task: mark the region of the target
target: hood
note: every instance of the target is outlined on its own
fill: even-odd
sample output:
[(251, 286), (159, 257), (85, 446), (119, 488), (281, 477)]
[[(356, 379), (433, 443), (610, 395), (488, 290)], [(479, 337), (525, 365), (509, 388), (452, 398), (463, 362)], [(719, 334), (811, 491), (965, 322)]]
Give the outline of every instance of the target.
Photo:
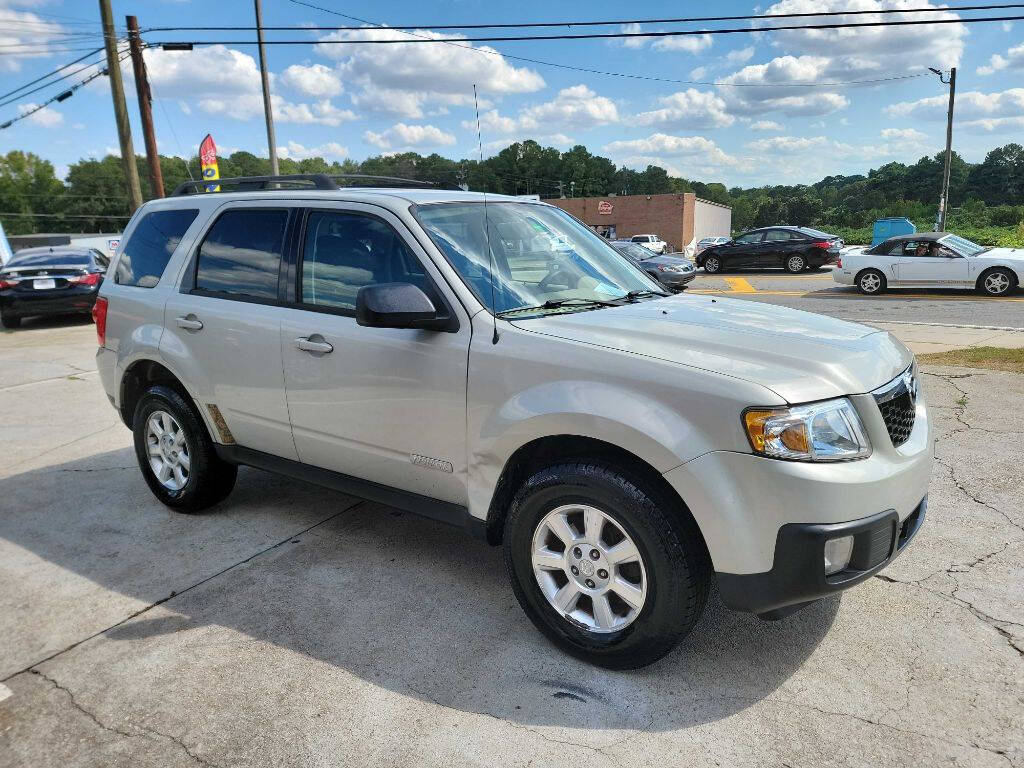
[(692, 295), (680, 295), (615, 307), (513, 321), (521, 329), (627, 352), (727, 375), (762, 385), (792, 404), (868, 392), (895, 378), (914, 359), (908, 349), (886, 332), (817, 314), (751, 301)]
[(978, 258), (982, 258), (1002, 260), (1007, 260), (1017, 262), (1024, 262), (1024, 248), (994, 247), (978, 255)]

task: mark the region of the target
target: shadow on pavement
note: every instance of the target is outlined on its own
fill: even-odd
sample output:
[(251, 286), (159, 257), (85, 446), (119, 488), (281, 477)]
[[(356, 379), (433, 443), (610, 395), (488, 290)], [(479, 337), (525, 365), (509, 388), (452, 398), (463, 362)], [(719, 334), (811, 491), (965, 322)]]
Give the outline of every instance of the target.
[(14, 333), (24, 330), (30, 330), (88, 325), (93, 323), (91, 315), (81, 313), (49, 315), (39, 316), (26, 316), (22, 318), (20, 327), (10, 328), (0, 325), (0, 332), (7, 332)]
[[(0, 479), (0, 536), (45, 560), (116, 593), (152, 603), (183, 591), (161, 607), (106, 632), (105, 639), (124, 647), (94, 655), (117, 659), (118, 674), (134, 674), (139, 666), (158, 663), (212, 669), (238, 663), (226, 642), (198, 642), (193, 635), (219, 626), (332, 665), (377, 686), (462, 711), (483, 713), (522, 724), (661, 731), (717, 720), (739, 712), (775, 691), (812, 655), (836, 618), (839, 598), (822, 601), (781, 622), (770, 623), (723, 608), (715, 593), (697, 630), (669, 656), (651, 667), (633, 672), (608, 672), (572, 659), (550, 646), (522, 613), (508, 584), (501, 550), (480, 543), (459, 530), (370, 503), (355, 504), (349, 497), (252, 470), (241, 470), (237, 488), (228, 500), (206, 514), (191, 516), (170, 513), (149, 495), (128, 448)], [(28, 621), (38, 592), (63, 590), (60, 572), (15, 575), (14, 622)], [(52, 594), (58, 608), (48, 622), (67, 622), (86, 609)], [(341, 511), (345, 511), (303, 535), (287, 536)], [(174, 680), (176, 670), (161, 668), (157, 680)]]

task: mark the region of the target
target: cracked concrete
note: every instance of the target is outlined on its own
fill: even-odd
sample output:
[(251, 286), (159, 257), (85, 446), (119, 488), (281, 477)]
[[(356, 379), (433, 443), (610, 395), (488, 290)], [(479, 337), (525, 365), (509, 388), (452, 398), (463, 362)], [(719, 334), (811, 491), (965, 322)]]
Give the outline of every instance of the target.
[[(48, 380), (0, 389), (8, 461), (0, 470), (0, 680), (13, 693), (0, 702), (0, 768), (51, 766), (495, 766), (540, 766), (584, 761), (591, 766), (1024, 766), (1024, 490), (1021, 483), (1024, 375), (929, 368), (923, 386), (940, 434), (927, 522), (911, 549), (873, 580), (773, 624), (726, 610), (714, 595), (698, 629), (673, 654), (650, 668), (624, 674), (598, 670), (557, 653), (530, 625), (508, 589), (501, 553), (444, 526), (259, 472), (243, 469), (235, 493), (215, 510), (196, 516), (173, 515), (154, 501), (136, 470), (127, 429), (110, 426), (113, 414), (92, 375), (84, 381), (17, 370), (16, 357), (70, 370), (92, 346), (92, 327), (40, 328), (0, 338), (7, 383)], [(40, 421), (33, 406), (44, 399), (56, 405)]]

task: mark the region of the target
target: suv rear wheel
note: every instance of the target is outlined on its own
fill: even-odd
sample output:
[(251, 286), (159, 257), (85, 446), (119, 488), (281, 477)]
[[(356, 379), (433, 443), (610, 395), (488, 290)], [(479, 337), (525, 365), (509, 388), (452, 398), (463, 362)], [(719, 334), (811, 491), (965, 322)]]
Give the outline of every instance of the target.
[(223, 500), (232, 490), (236, 479), (237, 467), (221, 460), (217, 455), (205, 427), (189, 402), (173, 389), (161, 384), (148, 389), (141, 397), (135, 411), (133, 425), (135, 452), (145, 480), (154, 494), (164, 504), (180, 512), (198, 512)]
[(504, 538), (506, 563), (517, 599), (534, 624), (551, 640), (568, 653), (607, 668), (626, 669), (648, 665), (665, 655), (693, 628), (705, 608), (711, 571), (705, 548), (696, 525), (685, 511), (676, 510), (657, 488), (601, 462), (581, 462), (548, 467), (531, 476), (518, 491), (506, 521)]

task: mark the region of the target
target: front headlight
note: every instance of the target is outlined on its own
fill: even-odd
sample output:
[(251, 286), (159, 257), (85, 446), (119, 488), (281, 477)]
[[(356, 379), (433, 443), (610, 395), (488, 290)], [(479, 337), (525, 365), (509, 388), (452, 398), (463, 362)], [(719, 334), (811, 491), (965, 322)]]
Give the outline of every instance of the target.
[(871, 446), (856, 410), (846, 397), (821, 402), (785, 408), (749, 408), (743, 414), (744, 426), (754, 452), (761, 455), (784, 459), (819, 462), (838, 461), (865, 458), (871, 454)]
[(688, 267), (680, 265), (663, 265), (658, 267), (662, 271), (670, 272), (675, 273), (685, 273), (691, 270)]

